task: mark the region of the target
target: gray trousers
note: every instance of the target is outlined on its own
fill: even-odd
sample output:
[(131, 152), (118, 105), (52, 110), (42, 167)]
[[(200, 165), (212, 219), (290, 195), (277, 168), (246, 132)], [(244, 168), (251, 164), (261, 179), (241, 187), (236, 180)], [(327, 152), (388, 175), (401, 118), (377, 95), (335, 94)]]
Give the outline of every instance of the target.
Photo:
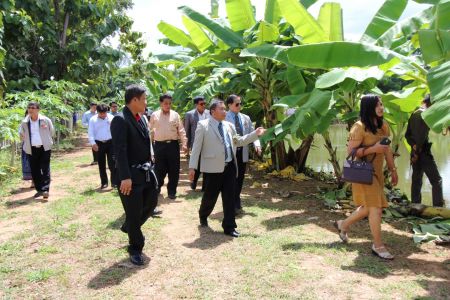
[(421, 203), (421, 193), (423, 174), (427, 176), (432, 186), (432, 198), (433, 206), (438, 207), (442, 207), (444, 203), (443, 198), (442, 179), (440, 175), (435, 161), (433, 155), (429, 152), (420, 153), (418, 160), (412, 165), (413, 171), (412, 177), (411, 192), (412, 203)]

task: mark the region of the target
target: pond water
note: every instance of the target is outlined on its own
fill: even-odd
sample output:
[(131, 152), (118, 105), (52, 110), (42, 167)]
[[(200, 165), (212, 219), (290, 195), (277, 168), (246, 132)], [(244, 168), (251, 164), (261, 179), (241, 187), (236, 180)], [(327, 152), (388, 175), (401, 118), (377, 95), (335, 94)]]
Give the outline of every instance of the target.
[[(441, 134), (436, 134), (431, 131), (429, 137), (432, 144), (432, 153), (438, 166), (440, 174), (443, 179), (443, 191), (446, 202), (446, 206), (450, 208), (450, 135), (444, 136)], [(321, 135), (316, 135), (314, 141), (313, 145), (308, 156), (307, 165), (317, 171), (333, 172), (332, 167), (328, 161), (329, 157), (328, 151), (323, 145), (323, 139)], [(409, 154), (404, 144), (401, 144), (399, 151), (400, 156), (396, 158), (396, 165), (398, 169), (399, 181), (398, 188), (410, 198), (410, 191), (412, 171), (409, 161)], [(345, 125), (333, 125), (330, 129), (330, 136), (333, 146), (337, 148), (337, 153), (340, 164), (342, 167), (342, 162), (345, 158), (346, 154), (346, 146), (348, 135)], [(424, 174), (422, 193), (422, 198), (423, 204), (431, 205), (432, 201), (431, 190), (431, 185)]]

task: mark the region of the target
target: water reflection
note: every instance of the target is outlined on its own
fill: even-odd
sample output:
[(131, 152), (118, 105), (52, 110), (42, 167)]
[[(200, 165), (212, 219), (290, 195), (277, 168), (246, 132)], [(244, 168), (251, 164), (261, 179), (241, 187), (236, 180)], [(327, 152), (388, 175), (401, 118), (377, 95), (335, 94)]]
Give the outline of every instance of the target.
[[(432, 152), (436, 161), (440, 173), (443, 180), (443, 192), (447, 207), (450, 207), (450, 136), (445, 136), (438, 134), (430, 133), (430, 141), (433, 143), (432, 148)], [(329, 156), (327, 151), (323, 145), (323, 139), (321, 135), (316, 135), (313, 146), (308, 156), (307, 165), (318, 171), (332, 172), (332, 167), (328, 160)], [(398, 169), (399, 181), (398, 187), (410, 197), (410, 190), (412, 171), (409, 162), (409, 154), (405, 146), (402, 143), (399, 150), (400, 156), (396, 160), (396, 165)], [(337, 148), (337, 153), (341, 166), (346, 154), (346, 145), (348, 134), (345, 125), (333, 125), (330, 129), (330, 136), (333, 146)], [(422, 200), (424, 204), (431, 205), (432, 201), (431, 194), (431, 185), (425, 175), (422, 190)]]

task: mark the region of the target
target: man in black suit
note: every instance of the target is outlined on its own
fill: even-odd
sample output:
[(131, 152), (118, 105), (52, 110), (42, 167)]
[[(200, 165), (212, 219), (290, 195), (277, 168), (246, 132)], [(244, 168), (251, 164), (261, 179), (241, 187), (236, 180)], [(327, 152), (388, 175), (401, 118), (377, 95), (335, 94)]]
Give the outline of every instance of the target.
[(152, 155), (153, 151), (146, 119), (141, 117), (145, 110), (147, 103), (146, 98), (145, 89), (137, 85), (131, 85), (126, 88), (125, 96), (126, 106), (123, 110), (122, 114), (115, 116), (111, 123), (111, 130), (112, 140), (116, 162), (117, 174), (117, 183), (119, 186), (119, 194), (125, 211), (126, 219), (124, 224), (121, 229), (128, 233), (129, 241), (128, 251), (130, 255), (131, 262), (136, 265), (144, 265), (142, 254), (145, 239), (141, 230), (141, 227), (150, 216), (152, 211), (156, 208), (158, 195), (157, 188), (157, 180), (153, 170), (154, 161)]

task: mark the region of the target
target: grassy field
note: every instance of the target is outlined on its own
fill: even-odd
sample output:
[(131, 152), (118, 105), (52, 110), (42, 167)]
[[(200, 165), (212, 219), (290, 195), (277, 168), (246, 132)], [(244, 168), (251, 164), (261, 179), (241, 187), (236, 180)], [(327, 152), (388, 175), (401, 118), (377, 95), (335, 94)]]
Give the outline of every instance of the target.
[[(450, 249), (429, 244), (417, 246), (412, 242), (409, 225), (403, 222), (383, 224), (385, 241), (397, 258), (391, 262), (382, 261), (371, 255), (367, 220), (358, 224), (350, 234), (351, 242), (347, 245), (341, 244), (331, 222), (344, 217), (342, 213), (327, 211), (314, 194), (320, 182), (310, 181), (296, 183), (274, 179), (265, 179), (255, 171), (247, 178), (243, 196), (246, 213), (237, 220), (241, 237), (234, 240), (221, 232), (221, 206), (219, 201), (210, 221), (210, 228), (199, 228), (198, 223), (198, 210), (201, 194), (189, 190), (184, 161), (179, 192), (180, 196), (175, 202), (166, 198), (165, 187), (160, 198), (161, 218), (151, 218), (143, 227), (146, 238), (145, 252), (148, 262), (143, 268), (130, 265), (125, 248), (128, 238), (119, 229), (125, 215), (116, 191), (98, 189), (100, 184), (97, 167), (88, 165), (92, 158), (88, 148), (79, 148), (52, 159), (52, 184), (49, 202), (32, 199), (34, 192), (16, 178), (4, 182), (0, 188), (0, 299), (175, 299), (383, 299), (448, 299), (450, 292)], [(279, 198), (279, 190), (299, 191), (289, 198)], [(249, 188), (254, 181), (268, 183), (268, 189)]]

